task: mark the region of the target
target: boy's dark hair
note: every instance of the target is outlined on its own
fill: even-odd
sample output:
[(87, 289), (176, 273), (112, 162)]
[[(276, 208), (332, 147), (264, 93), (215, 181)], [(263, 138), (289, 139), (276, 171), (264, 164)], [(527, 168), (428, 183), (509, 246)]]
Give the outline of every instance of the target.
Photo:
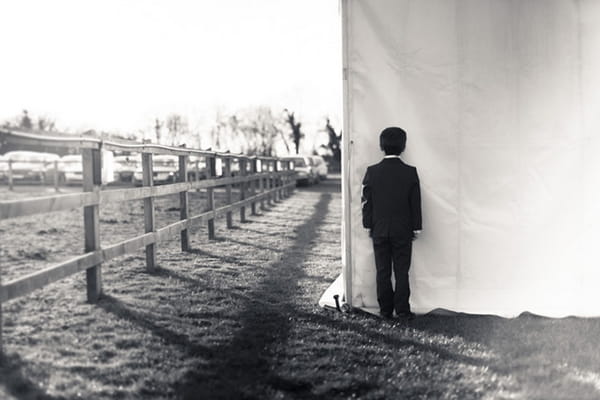
[(380, 135), (380, 148), (384, 151), (386, 155), (400, 155), (405, 149), (407, 136), (406, 132), (402, 129), (398, 127), (388, 127), (383, 130)]

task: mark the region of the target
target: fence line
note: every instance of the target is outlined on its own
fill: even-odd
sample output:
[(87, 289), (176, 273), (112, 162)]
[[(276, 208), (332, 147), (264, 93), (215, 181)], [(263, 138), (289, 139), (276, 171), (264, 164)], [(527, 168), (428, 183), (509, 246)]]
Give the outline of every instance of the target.
[[(146, 267), (150, 272), (156, 268), (157, 244), (180, 234), (182, 252), (190, 250), (189, 228), (198, 223), (207, 223), (209, 240), (215, 238), (215, 219), (225, 215), (227, 228), (233, 228), (233, 212), (239, 209), (241, 222), (246, 221), (246, 210), (249, 205), (252, 215), (256, 215), (256, 204), (260, 202), (260, 208), (265, 210), (265, 202), (270, 205), (292, 194), (295, 183), (294, 173), (290, 162), (271, 157), (253, 157), (237, 154), (215, 152), (148, 144), (123, 143), (87, 138), (69, 138), (51, 137), (0, 129), (0, 143), (8, 143), (26, 148), (41, 146), (76, 149), (81, 152), (83, 171), (83, 192), (9, 201), (0, 201), (0, 220), (83, 207), (84, 213), (84, 254), (2, 284), (2, 272), (0, 268), (0, 360), (3, 355), (2, 344), (2, 304), (79, 272), (86, 271), (87, 300), (93, 304), (102, 296), (102, 262), (145, 248)], [(99, 212), (101, 204), (133, 200), (144, 199), (144, 234), (123, 241), (113, 245), (101, 247)], [(111, 190), (101, 190), (101, 149), (136, 151), (142, 154), (143, 186)], [(179, 193), (180, 220), (161, 228), (155, 228), (154, 197)], [(177, 182), (154, 187), (153, 174), (153, 154), (164, 154), (177, 155), (179, 165)], [(204, 180), (189, 181), (187, 166), (191, 155), (205, 157), (208, 178)], [(189, 190), (207, 189), (206, 211), (191, 217), (189, 210)], [(225, 186), (226, 205), (215, 209), (214, 188)], [(240, 200), (233, 203), (232, 188), (234, 184), (240, 184)], [(224, 162), (224, 177), (217, 177), (216, 164), (217, 158)], [(232, 159), (237, 159), (240, 167), (240, 176), (232, 176)], [(198, 165), (196, 161), (196, 179), (198, 179)]]

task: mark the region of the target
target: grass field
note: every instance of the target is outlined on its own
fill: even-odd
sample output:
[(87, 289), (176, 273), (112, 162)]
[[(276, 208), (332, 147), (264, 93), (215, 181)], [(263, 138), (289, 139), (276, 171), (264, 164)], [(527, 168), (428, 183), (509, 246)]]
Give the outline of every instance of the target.
[[(300, 190), (292, 197), (228, 231), (223, 220), (217, 221), (217, 240), (208, 241), (204, 226), (195, 230), (192, 237), (193, 252), (180, 253), (178, 238), (158, 246), (159, 271), (152, 273), (145, 272), (143, 251), (103, 265), (105, 297), (96, 306), (85, 303), (85, 274), (77, 275), (4, 305), (4, 339), (8, 357), (0, 368), (0, 399), (153, 399), (174, 398), (197, 399), (318, 399), (322, 398), (413, 399), (600, 399), (600, 319), (546, 319), (527, 314), (513, 320), (487, 316), (421, 316), (412, 322), (386, 321), (360, 312), (342, 313), (318, 308), (316, 301), (341, 270), (340, 247), (341, 199), (338, 182), (331, 181), (316, 187)], [(0, 222), (2, 279), (14, 277), (81, 251), (81, 211), (74, 211)], [(103, 243), (115, 243), (141, 230), (141, 202), (131, 202), (101, 210)], [(157, 220), (160, 227), (178, 218), (172, 197), (157, 201)], [(202, 195), (193, 196), (192, 207), (202, 208)], [(0, 199), (12, 195), (0, 192)]]

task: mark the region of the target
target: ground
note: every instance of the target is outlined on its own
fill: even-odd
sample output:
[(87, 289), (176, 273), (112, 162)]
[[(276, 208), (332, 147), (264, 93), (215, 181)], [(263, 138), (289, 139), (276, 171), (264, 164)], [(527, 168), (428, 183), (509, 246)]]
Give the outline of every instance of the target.
[[(515, 319), (460, 315), (427, 315), (410, 322), (388, 321), (360, 312), (343, 313), (318, 307), (316, 301), (341, 271), (341, 199), (338, 180), (331, 179), (317, 186), (302, 188), (291, 197), (240, 223), (237, 215), (234, 229), (226, 229), (224, 220), (217, 220), (217, 240), (208, 240), (205, 227), (200, 226), (192, 232), (192, 252), (181, 253), (178, 238), (158, 246), (158, 270), (150, 273), (145, 270), (143, 250), (103, 265), (104, 298), (96, 305), (85, 302), (85, 274), (79, 274), (3, 305), (5, 361), (0, 368), (0, 398), (5, 399), (282, 399), (353, 398), (376, 399), (600, 399), (600, 321), (596, 319), (546, 319), (527, 314)], [(81, 252), (82, 212), (76, 210), (0, 222), (2, 279), (6, 281)], [(102, 208), (102, 243), (110, 244), (142, 232), (141, 200)], [(179, 218), (175, 196), (157, 200), (157, 220), (160, 227)], [(192, 193), (192, 208), (199, 212), (203, 203), (203, 193)], [(32, 195), (0, 191), (0, 199)]]

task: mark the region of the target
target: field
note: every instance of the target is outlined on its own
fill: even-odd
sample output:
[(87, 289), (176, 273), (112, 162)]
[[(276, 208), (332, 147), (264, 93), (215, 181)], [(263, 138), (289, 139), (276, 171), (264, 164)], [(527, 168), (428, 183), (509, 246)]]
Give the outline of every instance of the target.
[[(217, 220), (217, 240), (208, 241), (205, 227), (198, 227), (191, 236), (193, 252), (181, 253), (178, 238), (158, 246), (159, 270), (151, 274), (145, 270), (143, 250), (103, 265), (104, 297), (96, 306), (85, 303), (85, 274), (79, 274), (4, 305), (4, 342), (8, 355), (0, 369), (0, 399), (161, 399), (165, 398), (210, 399), (362, 398), (367, 399), (600, 399), (600, 321), (596, 319), (547, 319), (526, 314), (511, 320), (488, 316), (421, 316), (412, 322), (387, 321), (359, 312), (344, 313), (318, 308), (316, 301), (341, 270), (340, 245), (341, 198), (338, 181), (333, 180), (297, 191), (295, 195), (241, 224), (237, 215), (234, 229), (226, 230), (224, 220)], [(2, 280), (8, 280), (82, 251), (82, 211), (76, 210), (0, 222)], [(102, 243), (110, 244), (140, 233), (143, 226), (141, 200), (101, 208)], [(157, 223), (159, 227), (178, 219), (175, 197), (165, 197), (157, 200)], [(191, 203), (196, 212), (203, 207), (203, 194), (193, 193)], [(0, 199), (31, 195), (0, 191)]]

